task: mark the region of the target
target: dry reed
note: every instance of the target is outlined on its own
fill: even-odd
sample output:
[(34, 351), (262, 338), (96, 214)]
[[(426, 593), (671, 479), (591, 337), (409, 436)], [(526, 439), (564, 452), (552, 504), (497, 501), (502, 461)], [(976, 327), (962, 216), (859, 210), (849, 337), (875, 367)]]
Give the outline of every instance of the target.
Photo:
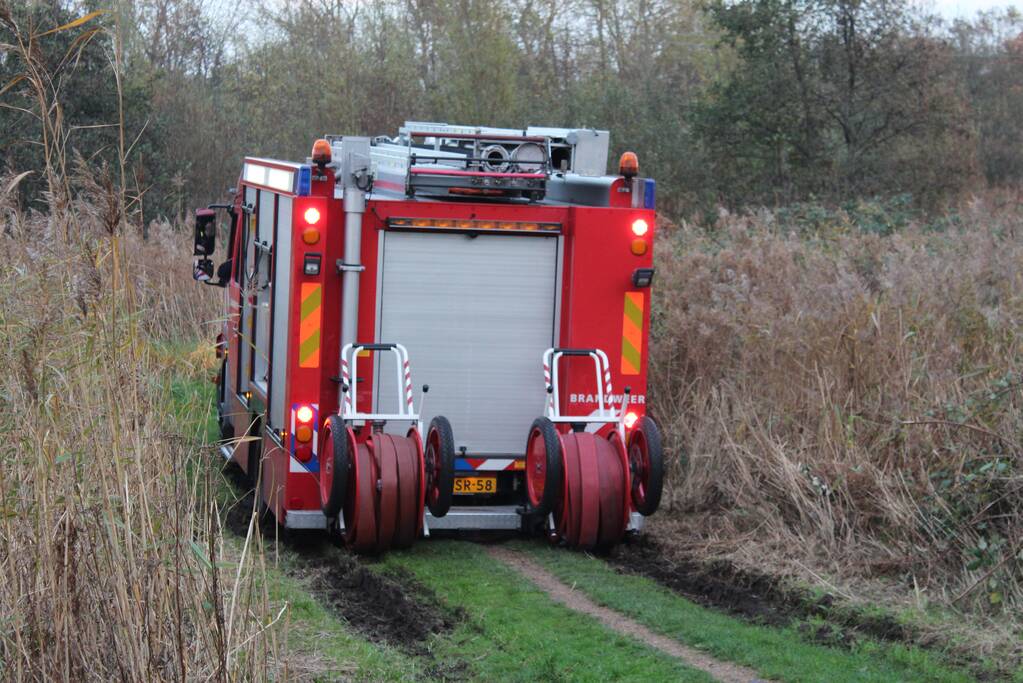
[(154, 226), (151, 239), (143, 243), (136, 226), (126, 231), (102, 218), (116, 195), (92, 173), (78, 179), (73, 207), (80, 230), (72, 234), (58, 213), (25, 215), (13, 209), (6, 212), (0, 254), (0, 364), (7, 370), (0, 379), (0, 653), (0, 678), (19, 680), (263, 679), (277, 676), (279, 623), (265, 596), (259, 551), (240, 558), (236, 543), (223, 540), (214, 494), (218, 476), (194, 440), (184, 438), (168, 401), (167, 382), (173, 372), (200, 373), (162, 350), (164, 342), (209, 336), (208, 323), (217, 307), (216, 295), (191, 283), (185, 235), (166, 226)]
[(810, 567), (836, 575), (883, 578), (945, 603), (997, 611), (1023, 598), (1023, 468), (1018, 447), (1023, 411), (1020, 395), (1023, 306), (1023, 215), (1015, 200), (990, 196), (929, 223), (909, 223), (890, 234), (865, 234), (862, 223), (844, 211), (824, 212), (813, 220), (767, 212), (740, 216), (722, 214), (714, 228), (664, 225), (660, 235), (650, 383), (656, 411), (666, 425), (670, 452), (689, 455), (672, 460), (667, 504), (686, 532), (675, 541), (713, 554), (731, 554), (750, 563)]

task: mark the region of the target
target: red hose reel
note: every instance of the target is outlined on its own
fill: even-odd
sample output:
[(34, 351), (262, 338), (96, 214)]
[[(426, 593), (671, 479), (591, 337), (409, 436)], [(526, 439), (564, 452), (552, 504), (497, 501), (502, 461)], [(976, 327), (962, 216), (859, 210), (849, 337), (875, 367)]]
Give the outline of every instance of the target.
[[(622, 410), (616, 412), (610, 403), (611, 383), (606, 355), (600, 349), (550, 349), (543, 355), (545, 380), (549, 397), (545, 416), (534, 421), (527, 441), (526, 462), (526, 486), (531, 512), (549, 517), (548, 533), (572, 547), (606, 550), (620, 542), (628, 529), (633, 510), (647, 516), (657, 510), (663, 482), (663, 462), (659, 432), (652, 418), (643, 417), (629, 434), (627, 448)], [(586, 416), (565, 416), (560, 413), (558, 394), (558, 361), (565, 356), (593, 358), (596, 373), (598, 410)]]
[[(325, 423), (325, 442), (319, 481), (322, 507), (327, 518), (338, 518), (346, 544), (358, 553), (380, 553), (393, 548), (408, 548), (422, 531), (424, 509), (428, 506), (433, 517), (443, 517), (450, 508), (453, 490), (454, 449), (450, 423), (442, 416), (433, 418), (427, 433), (425, 450), (420, 417), (413, 410), (410, 373), (407, 352), (400, 344), (345, 345), (342, 354), (343, 401), (340, 414), (330, 416)], [(398, 362), (399, 400), (398, 412), (389, 414), (359, 413), (351, 387), (356, 383), (354, 360), (357, 354), (363, 351), (394, 351)], [(404, 436), (382, 431), (387, 421), (409, 421), (412, 425)]]

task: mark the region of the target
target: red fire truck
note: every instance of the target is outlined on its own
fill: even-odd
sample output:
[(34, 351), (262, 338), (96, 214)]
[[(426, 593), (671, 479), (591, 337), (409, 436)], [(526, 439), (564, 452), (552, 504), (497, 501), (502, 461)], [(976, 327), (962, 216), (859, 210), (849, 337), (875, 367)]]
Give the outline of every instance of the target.
[[(261, 505), (286, 527), (336, 530), (356, 552), (382, 552), (438, 530), (541, 530), (573, 547), (612, 547), (658, 508), (662, 484), (661, 439), (655, 422), (645, 414), (655, 183), (639, 176), (636, 155), (624, 153), (616, 175), (607, 175), (608, 132), (599, 130), (532, 127), (523, 130), (407, 122), (395, 137), (330, 137), (315, 141), (311, 157), (302, 163), (246, 157), (232, 202), (195, 212), (195, 279), (225, 288), (226, 319), (217, 346), (221, 364), (217, 402), (225, 457), (236, 461), (255, 484)], [(229, 216), (226, 258), (213, 272), (218, 210)]]

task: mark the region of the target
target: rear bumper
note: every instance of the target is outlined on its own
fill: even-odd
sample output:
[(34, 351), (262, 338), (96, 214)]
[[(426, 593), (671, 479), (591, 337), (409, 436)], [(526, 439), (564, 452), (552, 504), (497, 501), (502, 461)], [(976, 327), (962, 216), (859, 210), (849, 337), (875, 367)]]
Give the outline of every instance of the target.
[[(437, 519), (427, 511), (425, 515), (425, 526), (426, 536), (431, 531), (514, 531), (522, 528), (522, 518), (519, 512), (519, 506), (507, 505), (503, 506), (464, 506), (452, 507), (446, 516)], [(326, 517), (319, 511), (293, 510), (285, 513), (285, 527), (291, 529), (327, 529)], [(633, 512), (630, 517), (629, 531), (640, 531), (643, 527), (644, 519), (639, 513)]]
[(426, 516), (426, 528), (431, 531), (442, 530), (515, 530), (521, 529), (522, 519), (518, 511), (518, 506), (508, 505), (497, 505), (493, 506), (468, 506), (452, 507), (443, 518), (435, 518), (427, 511)]
[[(452, 507), (446, 516), (439, 518), (434, 517), (427, 511), (425, 515), (426, 532), (440, 530), (472, 530), (476, 531), (489, 530), (498, 531), (517, 530), (521, 528), (522, 522), (516, 506), (478, 506)], [(285, 527), (291, 529), (327, 529), (327, 524), (323, 512), (310, 510), (290, 510), (285, 513)], [(339, 520), (342, 530), (344, 523)]]

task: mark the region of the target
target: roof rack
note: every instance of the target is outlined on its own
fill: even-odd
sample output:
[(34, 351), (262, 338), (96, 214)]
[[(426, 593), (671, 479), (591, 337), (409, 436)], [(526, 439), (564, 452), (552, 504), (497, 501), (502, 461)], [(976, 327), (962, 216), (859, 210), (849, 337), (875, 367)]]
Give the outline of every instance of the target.
[(545, 136), (510, 134), (503, 132), (479, 132), (411, 130), (403, 135), (408, 157), (405, 194), (412, 196), (418, 193), (518, 197), (523, 197), (535, 201), (543, 198), (551, 169), (550, 139)]
[[(566, 173), (584, 179), (601, 177), (605, 174), (608, 149), (608, 132), (599, 130), (539, 127), (519, 129), (451, 125), (444, 123), (406, 121), (395, 137), (378, 136), (372, 139), (371, 150), (375, 189), (406, 195), (484, 197), (516, 200), (541, 201), (547, 196), (552, 176), (564, 177)], [(331, 137), (332, 146), (340, 146), (344, 140)], [(334, 154), (340, 159), (339, 149)]]

